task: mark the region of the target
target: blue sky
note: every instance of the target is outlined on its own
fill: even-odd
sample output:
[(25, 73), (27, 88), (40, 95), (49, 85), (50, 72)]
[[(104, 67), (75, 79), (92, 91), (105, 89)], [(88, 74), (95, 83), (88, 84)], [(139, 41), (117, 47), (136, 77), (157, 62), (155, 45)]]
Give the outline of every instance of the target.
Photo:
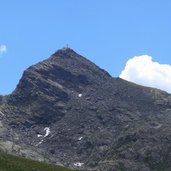
[(0, 47), (4, 45), (6, 49), (0, 52), (0, 95), (8, 94), (14, 90), (25, 69), (31, 65), (36, 63), (48, 57), (59, 48), (63, 48), (66, 44), (80, 54), (88, 58), (115, 77), (119, 76), (124, 68), (127, 61), (134, 56), (144, 55), (148, 55), (152, 56), (154, 61), (165, 64), (171, 64), (171, 9), (171, 0), (165, 0), (92, 0), (33, 0), (0, 0)]

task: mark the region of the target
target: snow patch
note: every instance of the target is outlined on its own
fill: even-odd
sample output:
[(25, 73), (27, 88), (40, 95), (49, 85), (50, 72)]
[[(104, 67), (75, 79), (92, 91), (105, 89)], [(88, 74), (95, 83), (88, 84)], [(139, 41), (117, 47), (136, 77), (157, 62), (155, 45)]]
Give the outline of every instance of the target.
[(37, 134), (38, 139), (39, 137), (43, 137), (42, 136), (41, 134)]
[(41, 140), (37, 145), (37, 146), (43, 143), (44, 140)]
[(74, 162), (74, 166), (79, 167), (83, 167), (81, 166), (85, 163), (76, 162), (75, 164)]
[(78, 94), (78, 97), (82, 97), (82, 94)]
[(83, 138), (84, 137), (79, 137), (78, 139), (80, 142)]
[(48, 136), (50, 133), (50, 128), (49, 127), (45, 127), (44, 130), (45, 132), (46, 130), (45, 136), (44, 134), (44, 138)]

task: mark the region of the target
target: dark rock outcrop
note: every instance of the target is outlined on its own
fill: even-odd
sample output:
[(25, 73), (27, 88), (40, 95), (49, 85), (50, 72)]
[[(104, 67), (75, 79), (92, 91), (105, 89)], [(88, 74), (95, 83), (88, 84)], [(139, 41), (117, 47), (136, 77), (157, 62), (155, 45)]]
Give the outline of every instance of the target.
[(171, 168), (171, 95), (159, 90), (140, 86), (126, 81), (119, 78), (114, 78), (91, 62), (79, 55), (69, 48), (65, 48), (56, 52), (48, 59), (30, 67), (24, 73), (14, 92), (8, 96), (4, 97), (0, 97), (0, 146), (8, 152), (24, 156), (38, 160), (45, 160), (52, 163), (56, 163), (79, 169), (92, 169), (104, 171), (116, 171), (120, 170), (131, 171), (150, 171)]

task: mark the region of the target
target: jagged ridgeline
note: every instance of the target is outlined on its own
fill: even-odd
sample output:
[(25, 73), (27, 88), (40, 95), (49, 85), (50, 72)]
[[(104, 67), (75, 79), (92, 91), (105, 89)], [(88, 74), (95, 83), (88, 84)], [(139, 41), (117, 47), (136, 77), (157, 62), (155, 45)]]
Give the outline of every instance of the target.
[(30, 67), (25, 71), (16, 88), (10, 95), (4, 97), (0, 95), (0, 148), (7, 153), (13, 154), (40, 161), (44, 161), (74, 169), (85, 170), (114, 171), (171, 171), (171, 95), (159, 90), (141, 86), (128, 82), (119, 78), (114, 78), (105, 71), (72, 50), (68, 48), (57, 50), (50, 58)]

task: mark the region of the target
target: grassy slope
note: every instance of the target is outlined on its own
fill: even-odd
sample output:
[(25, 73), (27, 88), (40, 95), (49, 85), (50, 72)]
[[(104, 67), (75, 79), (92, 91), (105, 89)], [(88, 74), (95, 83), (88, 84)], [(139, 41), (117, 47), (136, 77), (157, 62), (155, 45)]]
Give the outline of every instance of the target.
[[(18, 157), (11, 155), (6, 154), (0, 151), (0, 171), (75, 171), (77, 170), (73, 170), (59, 166), (55, 166), (55, 165), (48, 164), (41, 162), (39, 162), (27, 159), (20, 157)], [(158, 164), (157, 166), (151, 168), (152, 171), (171, 171), (171, 168), (166, 166), (162, 164)], [(121, 169), (122, 170), (126, 171), (127, 170)]]
[[(18, 157), (11, 155), (6, 154), (0, 151), (0, 171), (75, 171), (77, 170), (73, 170), (59, 166), (55, 166), (55, 165), (48, 164), (41, 162), (39, 162), (27, 159), (20, 157)], [(164, 165), (157, 165), (150, 170), (155, 171), (171, 171), (170, 169), (171, 169), (169, 166), (168, 168)]]
[(14, 156), (5, 154), (1, 152), (0, 153), (0, 171), (74, 171), (63, 167), (57, 166), (52, 165), (41, 162), (39, 162), (31, 160), (26, 159), (19, 157)]

